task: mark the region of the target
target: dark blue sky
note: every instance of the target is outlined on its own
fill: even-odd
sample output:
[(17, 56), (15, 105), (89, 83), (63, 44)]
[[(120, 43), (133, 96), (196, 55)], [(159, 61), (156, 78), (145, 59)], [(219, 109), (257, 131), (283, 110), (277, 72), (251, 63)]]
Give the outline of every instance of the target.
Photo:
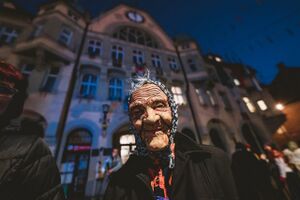
[[(268, 83), (273, 79), (277, 72), (276, 63), (283, 62), (289, 66), (296, 66), (300, 67), (300, 0), (124, 0), (78, 0), (78, 2), (83, 8), (88, 10), (95, 16), (111, 8), (121, 2), (140, 8), (148, 12), (162, 27), (168, 34), (172, 37), (178, 34), (185, 34), (190, 36), (198, 41), (203, 53), (211, 52), (219, 54), (229, 61), (240, 61), (256, 69), (258, 78), (264, 83)], [(47, 2), (47, 0), (15, 0), (18, 4), (33, 12), (41, 2)]]

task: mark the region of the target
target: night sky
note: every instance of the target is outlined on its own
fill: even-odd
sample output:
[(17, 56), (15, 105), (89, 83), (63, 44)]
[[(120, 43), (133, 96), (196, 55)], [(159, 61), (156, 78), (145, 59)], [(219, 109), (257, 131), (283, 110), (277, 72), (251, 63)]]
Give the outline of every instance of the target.
[[(215, 53), (220, 55), (226, 60), (234, 62), (241, 62), (252, 67), (257, 70), (257, 77), (264, 83), (270, 83), (277, 72), (277, 63), (283, 62), (288, 66), (300, 67), (300, 0), (125, 0), (77, 0), (78, 4), (83, 8), (91, 12), (94, 17), (112, 8), (119, 3), (125, 3), (147, 11), (162, 27), (171, 37), (178, 35), (187, 35), (197, 40), (201, 48), (202, 53)], [(17, 4), (31, 12), (35, 12), (39, 4), (46, 2), (48, 0), (14, 0)]]

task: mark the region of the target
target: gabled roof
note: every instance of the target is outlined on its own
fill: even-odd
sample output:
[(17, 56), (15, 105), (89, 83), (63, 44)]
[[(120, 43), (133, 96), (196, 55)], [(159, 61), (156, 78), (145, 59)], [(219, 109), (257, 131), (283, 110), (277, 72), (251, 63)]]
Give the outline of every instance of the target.
[[(135, 27), (141, 29), (145, 31), (156, 38), (158, 42), (162, 44), (165, 48), (170, 50), (174, 50), (174, 46), (173, 42), (159, 24), (154, 20), (152, 16), (145, 11), (125, 4), (120, 4), (109, 10), (108, 10), (92, 20), (90, 27), (91, 31), (99, 32), (110, 35), (115, 28), (121, 26), (130, 26)], [(140, 14), (145, 18), (144, 22), (140, 23), (135, 23), (127, 19), (126, 15), (124, 14), (129, 11), (134, 11)]]

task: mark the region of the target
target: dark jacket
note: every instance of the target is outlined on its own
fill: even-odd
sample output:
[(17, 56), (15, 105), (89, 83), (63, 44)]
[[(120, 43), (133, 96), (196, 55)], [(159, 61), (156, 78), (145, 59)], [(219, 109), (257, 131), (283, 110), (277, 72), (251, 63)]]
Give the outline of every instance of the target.
[[(171, 200), (218, 200), (233, 200), (238, 199), (233, 179), (231, 173), (230, 165), (228, 157), (223, 151), (211, 146), (202, 145), (198, 145), (189, 138), (181, 133), (177, 133), (175, 140), (175, 167), (173, 177)], [(153, 193), (150, 184), (150, 180), (147, 174), (147, 166), (149, 166), (149, 159), (132, 155), (124, 166), (117, 172), (112, 174), (109, 185), (104, 196), (104, 200), (153, 200)]]
[(61, 200), (65, 198), (60, 184), (60, 176), (54, 158), (53, 158), (49, 149), (44, 141), (36, 134), (25, 133), (22, 131), (2, 131), (0, 134), (0, 199), (11, 200), (20, 200), (18, 199), (27, 200)]

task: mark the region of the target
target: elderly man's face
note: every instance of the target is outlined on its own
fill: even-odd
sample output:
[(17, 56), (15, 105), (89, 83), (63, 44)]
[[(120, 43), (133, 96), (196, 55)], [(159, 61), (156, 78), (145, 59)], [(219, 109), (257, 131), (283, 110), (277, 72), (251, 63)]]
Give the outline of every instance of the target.
[(159, 151), (163, 149), (168, 145), (169, 141), (169, 137), (171, 129), (172, 119), (171, 109), (168, 103), (168, 98), (161, 89), (157, 86), (153, 84), (145, 84), (134, 92), (133, 92), (131, 97), (131, 101), (129, 105), (129, 109), (132, 122), (135, 128), (141, 135), (142, 140), (144, 141), (146, 145), (148, 150), (153, 151)]

